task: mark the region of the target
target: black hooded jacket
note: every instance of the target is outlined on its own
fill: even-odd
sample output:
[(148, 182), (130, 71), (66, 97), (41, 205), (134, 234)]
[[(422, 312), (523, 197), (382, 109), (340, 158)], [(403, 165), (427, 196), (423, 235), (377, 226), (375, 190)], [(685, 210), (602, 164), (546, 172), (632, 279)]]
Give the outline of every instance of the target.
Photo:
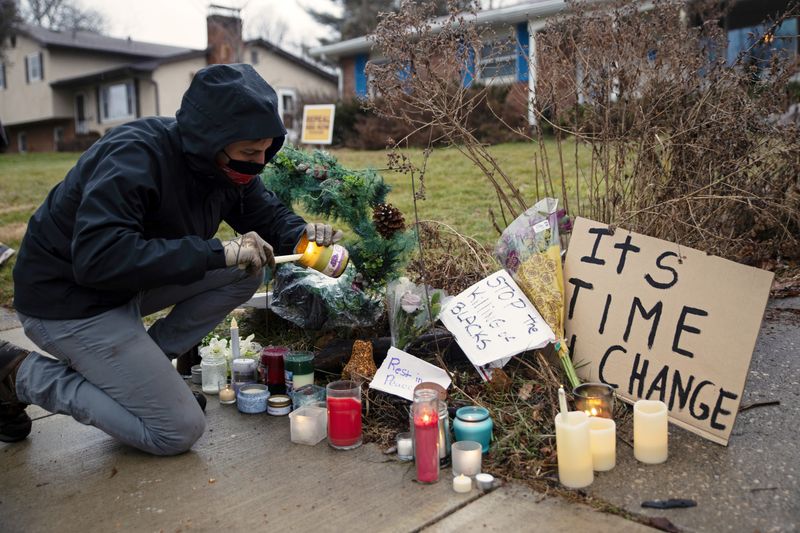
[(286, 131), (278, 115), (276, 92), (248, 65), (213, 65), (198, 71), (185, 95), (176, 118), (148, 117), (115, 128), (84, 153), (62, 181), (50, 193), (31, 219), (14, 267), (15, 308), (26, 315), (48, 319), (71, 319), (92, 316), (128, 302), (139, 291), (172, 284), (187, 284), (201, 279), (208, 270), (226, 267), (222, 243), (213, 237), (223, 219), (238, 233), (257, 231), (275, 250), (276, 255), (292, 252), (304, 229), (305, 221), (285, 207), (257, 178), (242, 187), (234, 184), (220, 171), (213, 158), (223, 147), (235, 141), (268, 138), (275, 139), (265, 155), (269, 161), (282, 146)]

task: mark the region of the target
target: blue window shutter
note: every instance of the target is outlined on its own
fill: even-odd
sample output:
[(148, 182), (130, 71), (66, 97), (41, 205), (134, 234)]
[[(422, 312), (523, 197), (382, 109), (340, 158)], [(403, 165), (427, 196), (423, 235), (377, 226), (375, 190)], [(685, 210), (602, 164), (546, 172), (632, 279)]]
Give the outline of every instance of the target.
[(527, 82), (529, 77), (529, 67), (528, 63), (529, 47), (529, 39), (528, 26), (527, 22), (521, 22), (517, 24), (517, 40), (518, 44), (517, 57), (517, 81), (523, 82)]
[(365, 69), (368, 59), (367, 54), (360, 54), (355, 57), (355, 88), (356, 96), (361, 97), (367, 97), (367, 79)]
[(463, 72), (462, 85), (465, 89), (471, 86), (474, 80), (476, 71), (476, 62), (475, 51), (471, 47), (468, 51), (467, 63)]

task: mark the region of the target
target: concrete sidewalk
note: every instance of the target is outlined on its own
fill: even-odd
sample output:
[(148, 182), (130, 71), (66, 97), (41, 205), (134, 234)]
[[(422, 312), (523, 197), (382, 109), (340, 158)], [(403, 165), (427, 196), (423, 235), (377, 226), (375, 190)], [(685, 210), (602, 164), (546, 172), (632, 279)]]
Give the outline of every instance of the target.
[[(372, 444), (348, 452), (334, 451), (323, 442), (313, 447), (291, 444), (288, 417), (240, 414), (234, 406), (221, 406), (215, 397), (209, 397), (206, 433), (187, 454), (175, 457), (152, 457), (122, 445), (99, 430), (32, 406), (27, 410), (34, 420), (32, 435), (20, 444), (0, 444), (0, 529), (3, 533), (49, 531), (75, 532), (124, 530), (147, 531), (210, 531), (279, 528), (283, 530), (330, 531), (524, 531), (538, 523), (548, 531), (571, 533), (578, 531), (653, 531), (645, 526), (554, 497), (537, 494), (524, 487), (504, 486), (487, 493), (456, 494), (451, 487), (451, 471), (444, 469), (438, 484), (422, 485), (415, 483), (413, 464), (399, 463)], [(35, 347), (18, 327), (0, 331), (0, 337), (31, 349)]]
[[(150, 457), (124, 446), (95, 429), (33, 407), (28, 410), (36, 418), (30, 439), (14, 445), (0, 444), (0, 470), (3, 482), (0, 492), (0, 531), (16, 531), (205, 530), (279, 527), (283, 529), (391, 531), (651, 531), (640, 524), (515, 486), (504, 486), (490, 493), (455, 494), (451, 489), (449, 468), (436, 485), (425, 486), (414, 483), (413, 465), (398, 463), (370, 444), (352, 452), (336, 452), (322, 443), (310, 448), (289, 442), (288, 418), (241, 414), (211, 398), (207, 411), (208, 430), (189, 454), (168, 458)], [(780, 405), (752, 409), (739, 415), (729, 448), (718, 446), (672, 426), (670, 430), (670, 458), (665, 465), (647, 466), (635, 462), (630, 448), (620, 441), (616, 469), (597, 475), (587, 494), (635, 513), (665, 517), (682, 529), (701, 531), (795, 531), (800, 523), (800, 483), (797, 467), (800, 408), (800, 299), (772, 302), (758, 342), (742, 404), (779, 399)], [(673, 497), (694, 498), (699, 504), (696, 508), (653, 511), (640, 508), (642, 500)], [(18, 328), (0, 332), (1, 338), (32, 347)]]

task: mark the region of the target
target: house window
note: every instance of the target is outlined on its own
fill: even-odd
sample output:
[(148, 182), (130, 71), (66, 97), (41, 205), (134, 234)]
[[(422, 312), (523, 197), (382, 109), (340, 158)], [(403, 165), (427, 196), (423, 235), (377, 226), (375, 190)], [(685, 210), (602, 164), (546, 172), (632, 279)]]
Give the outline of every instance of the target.
[(4, 89), (7, 87), (6, 84), (6, 75), (5, 64), (0, 63), (0, 89)]
[(292, 89), (278, 89), (279, 105), (279, 113), (287, 129), (293, 129), (294, 127), (296, 107), (296, 92)]
[(259, 60), (258, 50), (251, 50), (250, 54), (251, 64), (253, 65), (257, 65)]
[(27, 136), (25, 132), (19, 132), (17, 137), (18, 145), (18, 150), (20, 153), (24, 153), (28, 151), (27, 142)]
[(42, 56), (40, 52), (29, 54), (25, 57), (26, 69), (27, 82), (41, 81), (43, 79)]
[(477, 62), (478, 71), (477, 79), (489, 82), (510, 83), (516, 81), (517, 77), (517, 51), (515, 39), (508, 35), (502, 35), (483, 42)]
[(100, 91), (100, 102), (101, 116), (103, 121), (113, 121), (134, 118), (135, 106), (135, 89), (132, 81), (127, 81), (103, 86)]

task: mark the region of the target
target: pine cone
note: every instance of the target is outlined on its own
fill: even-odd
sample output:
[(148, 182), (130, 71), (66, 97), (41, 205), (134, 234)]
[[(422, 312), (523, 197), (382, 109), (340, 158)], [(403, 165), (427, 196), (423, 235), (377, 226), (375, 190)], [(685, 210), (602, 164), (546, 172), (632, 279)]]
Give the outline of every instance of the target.
[(396, 232), (401, 231), (405, 229), (405, 222), (401, 211), (390, 204), (378, 204), (373, 211), (373, 221), (377, 231), (384, 238), (388, 240), (392, 238)]

